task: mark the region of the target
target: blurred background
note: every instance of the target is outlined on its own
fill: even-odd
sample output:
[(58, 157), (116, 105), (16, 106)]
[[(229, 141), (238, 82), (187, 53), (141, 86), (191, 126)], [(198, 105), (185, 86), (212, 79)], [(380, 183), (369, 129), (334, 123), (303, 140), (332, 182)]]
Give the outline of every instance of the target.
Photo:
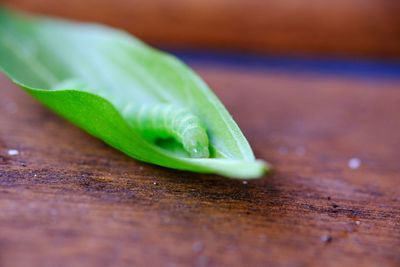
[(189, 49), (236, 53), (274, 55), (282, 56), (360, 58), (392, 60), (400, 57), (400, 2), (396, 0), (341, 0), (331, 1), (309, 0), (298, 1), (292, 0), (270, 0), (266, 1), (246, 0), (162, 0), (153, 1), (133, 0), (57, 0), (2, 0), (8, 6), (43, 14), (47, 14), (85, 21), (94, 21), (104, 23), (127, 30), (150, 44), (160, 47), (175, 49)]

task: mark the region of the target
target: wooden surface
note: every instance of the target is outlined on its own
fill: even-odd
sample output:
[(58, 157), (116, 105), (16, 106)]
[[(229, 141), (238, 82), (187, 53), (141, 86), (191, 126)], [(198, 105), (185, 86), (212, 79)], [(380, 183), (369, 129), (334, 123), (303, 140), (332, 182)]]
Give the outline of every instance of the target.
[(337, 0), (333, 1), (305, 0), (301, 1), (293, 0), (263, 0), (159, 0), (153, 1), (129, 0), (2, 0), (8, 5), (22, 9), (47, 14), (82, 20), (103, 22), (129, 31), (147, 41), (152, 43), (172, 46), (242, 50), (267, 53), (323, 55), (327, 54), (376, 57), (400, 57), (400, 2), (396, 0)]
[[(232, 113), (253, 146), (257, 157), (267, 159), (275, 168), (275, 173), (260, 180), (245, 183), (220, 177), (175, 171), (142, 163), (129, 158), (88, 135), (50, 112), (8, 81), (4, 76), (0, 76), (0, 266), (272, 266), (400, 266), (400, 121), (400, 79), (290, 73), (202, 64), (195, 67), (215, 90)], [(347, 164), (352, 157), (362, 160), (359, 168), (351, 169)], [(19, 155), (8, 156), (9, 149), (18, 149)]]

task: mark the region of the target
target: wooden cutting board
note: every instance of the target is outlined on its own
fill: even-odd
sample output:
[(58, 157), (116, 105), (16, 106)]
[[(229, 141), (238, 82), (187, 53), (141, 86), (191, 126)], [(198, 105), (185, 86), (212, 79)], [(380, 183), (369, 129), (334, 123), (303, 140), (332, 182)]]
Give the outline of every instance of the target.
[(8, 81), (4, 76), (0, 76), (0, 266), (278, 266), (400, 266), (400, 78), (313, 71), (309, 72), (259, 67), (253, 68), (203, 62), (194, 66), (227, 106), (251, 143), (257, 156), (267, 160), (274, 166), (274, 173), (260, 180), (244, 182), (213, 176), (176, 171), (142, 163), (125, 156), (55, 115)]

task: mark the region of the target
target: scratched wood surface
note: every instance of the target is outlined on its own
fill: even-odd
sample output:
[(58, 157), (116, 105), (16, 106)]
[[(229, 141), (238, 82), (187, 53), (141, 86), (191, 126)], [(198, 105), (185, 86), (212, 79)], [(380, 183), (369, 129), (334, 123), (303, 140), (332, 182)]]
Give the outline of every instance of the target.
[[(9, 82), (4, 76), (0, 78), (0, 266), (289, 266), (400, 266), (400, 121), (400, 80), (292, 72), (238, 68), (203, 64), (195, 67), (215, 90), (229, 109), (249, 139), (258, 157), (266, 159), (275, 167), (274, 173), (259, 180), (245, 183), (216, 176), (175, 171), (142, 163), (129, 158), (56, 116)], [(353, 169), (348, 166), (351, 158), (360, 159), (360, 167), (353, 159)], [(8, 155), (13, 149), (17, 150), (19, 155)]]

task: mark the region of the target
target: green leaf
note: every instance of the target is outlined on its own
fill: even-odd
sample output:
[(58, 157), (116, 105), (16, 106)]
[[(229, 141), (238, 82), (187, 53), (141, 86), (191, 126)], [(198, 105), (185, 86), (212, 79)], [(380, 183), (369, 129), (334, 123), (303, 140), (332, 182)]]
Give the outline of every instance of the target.
[(260, 177), (269, 167), (264, 161), (256, 160), (248, 143), (235, 122), (219, 100), (199, 77), (180, 61), (172, 56), (152, 48), (124, 32), (94, 24), (82, 24), (46, 18), (31, 17), (0, 8), (0, 68), (15, 83), (51, 109), (94, 136), (126, 154), (139, 160), (175, 169), (206, 173), (214, 173), (230, 177), (247, 179)]

